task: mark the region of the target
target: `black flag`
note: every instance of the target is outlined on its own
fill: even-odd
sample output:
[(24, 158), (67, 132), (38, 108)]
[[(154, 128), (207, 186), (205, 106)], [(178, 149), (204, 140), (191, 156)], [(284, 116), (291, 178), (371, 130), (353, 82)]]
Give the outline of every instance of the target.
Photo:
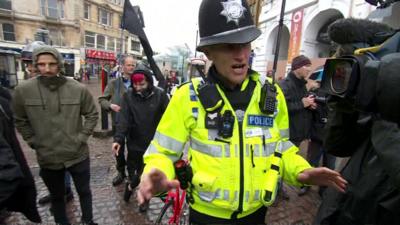
[(143, 48), (148, 61), (153, 72), (159, 83), (158, 86), (166, 89), (166, 83), (165, 79), (156, 63), (153, 58), (153, 51), (148, 40), (146, 35), (143, 29), (144, 25), (144, 21), (142, 15), (142, 13), (139, 6), (132, 6), (129, 0), (125, 0), (123, 14), (121, 24), (121, 28), (126, 30), (133, 34), (137, 35), (140, 41)]

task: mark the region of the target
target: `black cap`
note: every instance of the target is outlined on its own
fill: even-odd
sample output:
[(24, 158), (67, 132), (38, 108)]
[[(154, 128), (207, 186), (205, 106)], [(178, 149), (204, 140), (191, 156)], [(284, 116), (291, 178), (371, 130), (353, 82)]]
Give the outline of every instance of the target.
[(197, 47), (197, 51), (201, 51), (204, 46), (226, 43), (231, 44), (242, 44), (251, 42), (260, 36), (261, 32), (254, 24), (250, 10), (245, 0), (203, 0), (200, 6), (199, 15), (199, 24), (200, 42)]

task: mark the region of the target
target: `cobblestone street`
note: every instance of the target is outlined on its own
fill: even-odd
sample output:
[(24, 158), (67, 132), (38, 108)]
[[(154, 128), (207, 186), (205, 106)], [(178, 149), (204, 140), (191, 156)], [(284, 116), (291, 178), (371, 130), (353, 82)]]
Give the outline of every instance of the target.
[[(91, 186), (93, 197), (93, 203), (94, 221), (100, 224), (133, 224), (141, 225), (152, 224), (151, 221), (154, 220), (160, 210), (162, 204), (159, 199), (154, 199), (151, 203), (148, 212), (145, 214), (140, 213), (134, 195), (129, 203), (124, 202), (123, 197), (124, 185), (114, 187), (111, 185), (112, 179), (116, 173), (114, 166), (114, 158), (111, 153), (111, 149), (112, 137), (102, 139), (90, 137), (89, 141), (91, 165)], [(286, 191), (290, 198), (290, 201), (278, 197), (278, 202), (269, 208), (266, 221), (267, 224), (311, 224), (320, 201), (320, 199), (317, 193), (317, 188), (313, 187), (310, 192), (301, 197), (297, 195), (299, 189), (291, 187), (285, 186)], [(20, 142), (23, 148), (30, 167), (35, 179), (38, 195), (38, 199), (48, 193), (39, 174), (39, 169), (34, 151), (29, 148), (24, 141), (20, 137)], [(80, 212), (79, 199), (74, 188), (74, 200), (67, 204), (67, 209), (70, 220), (75, 224), (80, 223)], [(49, 205), (38, 205), (43, 224), (53, 224), (54, 220), (49, 210)], [(7, 224), (31, 224), (18, 213), (13, 213), (6, 221)], [(85, 83), (89, 88), (97, 102), (97, 98), (100, 94), (100, 83), (95, 79), (91, 79), (89, 84)]]

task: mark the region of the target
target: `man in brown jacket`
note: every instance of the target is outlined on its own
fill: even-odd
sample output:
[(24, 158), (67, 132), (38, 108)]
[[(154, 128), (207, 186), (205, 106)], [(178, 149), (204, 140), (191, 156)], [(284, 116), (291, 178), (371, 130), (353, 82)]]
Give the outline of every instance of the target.
[(63, 57), (56, 49), (49, 46), (44, 46), (33, 50), (33, 65), (38, 70), (40, 75), (26, 81), (15, 89), (13, 105), (15, 114), (16, 127), (27, 142), (36, 152), (40, 170), (40, 174), (51, 195), (52, 209), (56, 224), (70, 224), (66, 215), (64, 194), (65, 190), (64, 176), (66, 171), (70, 173), (73, 179), (81, 204), (83, 224), (94, 224), (92, 209), (92, 196), (90, 186), (90, 168), (89, 151), (87, 140), (97, 123), (98, 115), (93, 97), (85, 87), (77, 81), (64, 77)]
[[(113, 80), (111, 80), (105, 88), (103, 96), (99, 97), (99, 103), (103, 109), (111, 112), (112, 118), (113, 128), (113, 132), (115, 132), (116, 126), (119, 123), (120, 119), (119, 119), (121, 107), (121, 101), (123, 94), (127, 92), (127, 91), (131, 85), (130, 77), (135, 69), (136, 67), (136, 60), (133, 56), (127, 55), (122, 59), (123, 71), (122, 75)], [(118, 172), (117, 176), (113, 179), (112, 184), (115, 186), (121, 184), (124, 180), (126, 176), (125, 144), (122, 144), (118, 155), (116, 155), (116, 168)]]

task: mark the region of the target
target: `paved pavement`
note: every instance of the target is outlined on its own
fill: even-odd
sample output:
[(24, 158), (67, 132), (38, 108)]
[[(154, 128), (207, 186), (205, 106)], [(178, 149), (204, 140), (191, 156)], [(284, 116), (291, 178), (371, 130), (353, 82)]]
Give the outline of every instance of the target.
[[(114, 166), (114, 159), (110, 152), (112, 140), (110, 137), (101, 139), (91, 137), (89, 141), (91, 164), (91, 185), (93, 197), (93, 204), (94, 220), (100, 224), (112, 224), (143, 225), (150, 224), (155, 219), (159, 212), (163, 204), (157, 199), (153, 199), (147, 213), (143, 214), (139, 212), (134, 196), (128, 204), (123, 201), (124, 184), (113, 188), (111, 182), (113, 177), (116, 173)], [(296, 188), (285, 186), (286, 192), (290, 198), (289, 201), (278, 197), (278, 201), (269, 209), (266, 218), (266, 224), (311, 224), (320, 201), (315, 187), (307, 194), (301, 197), (297, 195), (298, 189)], [(47, 190), (38, 174), (39, 170), (35, 154), (25, 143), (21, 138), (19, 138), (35, 180), (39, 198), (47, 194)], [(67, 210), (70, 220), (75, 224), (79, 223), (81, 214), (78, 197), (74, 189), (74, 200), (67, 205)], [(37, 205), (44, 224), (53, 224), (54, 220), (49, 211), (49, 205)], [(6, 224), (31, 224), (20, 213), (14, 213), (6, 220)], [(91, 92), (96, 99), (101, 94), (100, 85), (96, 79), (92, 79), (89, 83), (85, 83), (89, 88)]]

